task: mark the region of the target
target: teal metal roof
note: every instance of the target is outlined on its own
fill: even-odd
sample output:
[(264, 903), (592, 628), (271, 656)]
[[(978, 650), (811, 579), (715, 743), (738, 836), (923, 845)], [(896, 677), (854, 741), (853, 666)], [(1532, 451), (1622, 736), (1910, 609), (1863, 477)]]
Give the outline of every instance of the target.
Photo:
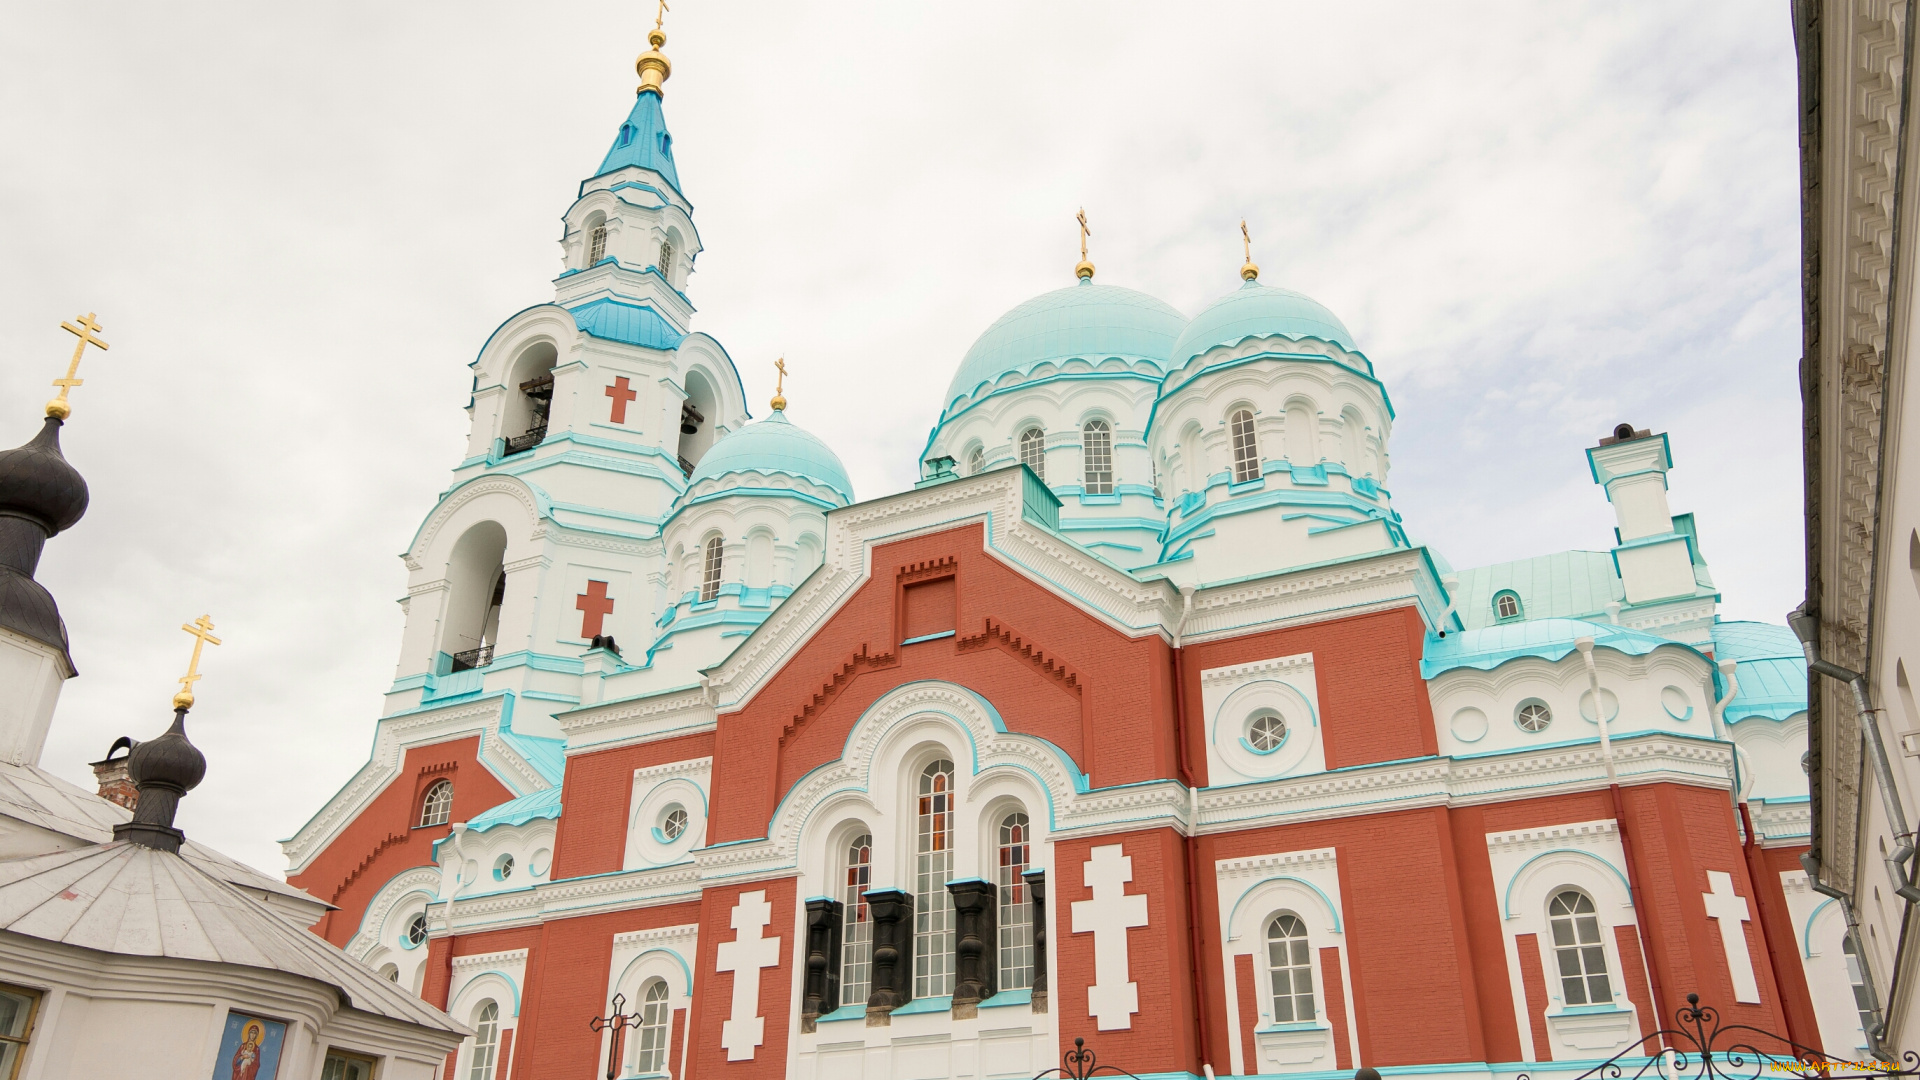
[(680, 185), (672, 153), (672, 138), (667, 129), (659, 94), (640, 93), (627, 119), (620, 127), (612, 146), (594, 176), (599, 176), (627, 167), (635, 166), (651, 170), (659, 174), (678, 191)]
[(1609, 601), (1625, 602), (1624, 590), (1616, 574), (1611, 553), (1574, 550), (1458, 571), (1459, 586), (1453, 593), (1457, 613), (1468, 630), (1495, 625), (1498, 619), (1492, 601), (1500, 592), (1510, 590), (1520, 598), (1523, 619), (1577, 618), (1603, 614)]
[(1429, 633), (1421, 663), (1422, 678), (1431, 679), (1446, 671), (1462, 668), (1490, 670), (1517, 658), (1534, 657), (1556, 662), (1575, 650), (1578, 638), (1593, 637), (1596, 648), (1605, 648), (1629, 655), (1643, 655), (1663, 646), (1691, 648), (1674, 640), (1610, 624), (1560, 618), (1526, 620), (1464, 631), (1441, 638)]
[(509, 742), (515, 750), (551, 784), (558, 785), (562, 782), (565, 764), (565, 740), (519, 734), (503, 726), (500, 732), (501, 737)]
[(723, 437), (703, 457), (689, 478), (689, 486), (703, 480), (735, 473), (788, 474), (815, 482), (835, 490), (850, 502), (854, 497), (850, 480), (840, 460), (824, 442), (790, 422), (782, 410), (776, 410), (766, 419), (746, 426)]
[(1177, 309), (1147, 294), (1117, 286), (1097, 285), (1087, 278), (1074, 285), (1043, 294), (1016, 306), (993, 323), (970, 348), (951, 381), (947, 396), (947, 404), (1009, 374), (1026, 374), (1041, 363), (1080, 359), (1096, 364), (1108, 358), (1149, 361), (1164, 375), (1172, 347), (1186, 320)]
[(558, 785), (502, 803), (468, 821), (468, 831), (480, 832), (501, 825), (518, 826), (537, 819), (557, 819), (561, 814), (561, 802), (562, 788)]
[(625, 303), (609, 298), (601, 298), (569, 310), (579, 329), (595, 337), (668, 352), (679, 347), (685, 336), (650, 306)]
[(1176, 367), (1218, 345), (1232, 345), (1251, 338), (1280, 336), (1293, 340), (1312, 338), (1334, 343), (1351, 352), (1359, 352), (1348, 329), (1330, 310), (1306, 295), (1282, 288), (1261, 285), (1255, 280), (1211, 304), (1190, 322), (1171, 350), (1171, 361)]
[(1712, 630), (1716, 659), (1737, 661), (1734, 675), (1738, 691), (1723, 714), (1730, 724), (1758, 715), (1779, 721), (1807, 711), (1808, 680), (1804, 657), (1797, 638), (1788, 627), (1755, 622), (1733, 621), (1716, 623)]

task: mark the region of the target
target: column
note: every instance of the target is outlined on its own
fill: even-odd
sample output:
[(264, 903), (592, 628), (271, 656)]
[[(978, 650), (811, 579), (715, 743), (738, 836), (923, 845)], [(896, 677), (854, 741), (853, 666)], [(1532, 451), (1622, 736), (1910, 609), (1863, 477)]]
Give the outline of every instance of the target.
[(865, 892), (872, 923), (871, 992), (867, 1003), (869, 1027), (890, 1025), (890, 1012), (912, 999), (912, 945), (914, 897), (911, 893), (898, 889), (879, 889)]
[(801, 1026), (803, 1033), (815, 1030), (817, 1016), (835, 1011), (840, 1005), (840, 978), (843, 920), (843, 904), (830, 898), (819, 897), (806, 900), (806, 964)]
[(978, 1002), (994, 995), (997, 982), (997, 942), (996, 938), (997, 890), (993, 883), (980, 879), (952, 880), (947, 885), (956, 913), (956, 944), (955, 983), (951, 1003), (954, 1020), (976, 1017)]

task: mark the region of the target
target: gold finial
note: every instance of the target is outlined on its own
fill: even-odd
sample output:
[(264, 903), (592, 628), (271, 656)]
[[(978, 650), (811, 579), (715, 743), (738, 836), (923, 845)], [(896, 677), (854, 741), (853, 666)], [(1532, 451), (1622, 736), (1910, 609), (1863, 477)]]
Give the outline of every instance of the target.
[(788, 401), (783, 394), (784, 375), (787, 374), (783, 357), (776, 361), (775, 365), (778, 372), (776, 392), (770, 403), (773, 410), (778, 411), (784, 411)]
[(669, 9), (666, 0), (659, 0), (655, 27), (646, 35), (651, 47), (648, 51), (640, 55), (636, 62), (636, 72), (640, 78), (637, 93), (651, 92), (663, 98), (663, 84), (671, 76), (671, 64), (659, 50), (666, 43), (666, 36), (661, 28), (665, 14)]
[(84, 384), (82, 380), (75, 377), (86, 347), (92, 345), (104, 351), (110, 346), (103, 340), (92, 335), (102, 329), (92, 312), (77, 319), (79, 326), (63, 321), (62, 328), (78, 337), (66, 376), (53, 381), (53, 385), (60, 387), (58, 396), (48, 402), (44, 415), (63, 421), (70, 416), (71, 409), (68, 399), (70, 389)]
[(1079, 226), (1081, 237), (1081, 261), (1075, 266), (1075, 272), (1078, 278), (1085, 280), (1089, 280), (1094, 276), (1095, 270), (1094, 266), (1088, 259), (1087, 239), (1090, 234), (1087, 218), (1082, 207), (1076, 217)]
[(1240, 224), (1243, 237), (1243, 243), (1245, 254), (1245, 262), (1240, 272), (1243, 279), (1250, 282), (1257, 279), (1259, 272), (1259, 267), (1252, 261), (1250, 251), (1250, 235), (1244, 218)]
[(203, 677), (197, 673), (197, 666), (201, 656), (203, 646), (207, 644), (221, 645), (222, 641), (212, 635), (213, 625), (209, 616), (204, 614), (192, 623), (183, 624), (182, 629), (197, 639), (191, 656), (188, 672), (180, 678), (181, 690), (172, 698), (175, 710), (191, 708), (194, 703), (192, 684)]

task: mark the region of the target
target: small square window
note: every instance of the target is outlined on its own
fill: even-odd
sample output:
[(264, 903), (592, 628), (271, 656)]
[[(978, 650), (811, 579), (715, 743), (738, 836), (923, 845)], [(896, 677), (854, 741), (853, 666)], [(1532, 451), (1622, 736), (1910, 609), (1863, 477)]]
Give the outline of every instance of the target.
[(28, 1045), (32, 1036), (41, 994), (37, 991), (0, 983), (0, 1080), (12, 1080), (17, 1076)]

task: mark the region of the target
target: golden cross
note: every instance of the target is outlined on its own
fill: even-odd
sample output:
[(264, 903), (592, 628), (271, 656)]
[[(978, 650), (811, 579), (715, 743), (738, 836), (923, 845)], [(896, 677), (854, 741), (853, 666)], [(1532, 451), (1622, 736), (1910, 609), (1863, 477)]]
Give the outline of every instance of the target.
[(1079, 225), (1081, 236), (1081, 253), (1083, 262), (1087, 256), (1087, 239), (1090, 234), (1084, 208), (1080, 208), (1076, 218)]
[(776, 361), (776, 367), (779, 374), (777, 380), (776, 391), (776, 395), (783, 393), (783, 386), (784, 376), (787, 372), (784, 363), (783, 357)]
[(1245, 258), (1247, 262), (1251, 263), (1250, 248), (1250, 236), (1247, 225), (1244, 219), (1240, 222), (1240, 227), (1243, 234), (1243, 242), (1245, 250)]
[(209, 616), (204, 614), (191, 623), (183, 624), (181, 629), (193, 635), (196, 639), (187, 673), (180, 678), (181, 690), (174, 696), (173, 703), (176, 709), (190, 708), (193, 703), (192, 684), (203, 677), (196, 671), (204, 645), (211, 644), (217, 646), (223, 644), (220, 639), (212, 635), (213, 625)]
[(656, 30), (661, 29), (664, 15), (669, 10), (670, 10), (666, 0), (659, 0), (659, 7), (656, 18)]
[(61, 327), (78, 338), (65, 378), (55, 379), (52, 385), (59, 387), (59, 396), (47, 405), (47, 414), (64, 420), (70, 414), (70, 406), (66, 403), (70, 389), (84, 384), (76, 375), (87, 345), (92, 345), (104, 351), (111, 347), (103, 340), (93, 335), (102, 328), (96, 321), (95, 312), (77, 318), (78, 326), (70, 322), (62, 322)]

